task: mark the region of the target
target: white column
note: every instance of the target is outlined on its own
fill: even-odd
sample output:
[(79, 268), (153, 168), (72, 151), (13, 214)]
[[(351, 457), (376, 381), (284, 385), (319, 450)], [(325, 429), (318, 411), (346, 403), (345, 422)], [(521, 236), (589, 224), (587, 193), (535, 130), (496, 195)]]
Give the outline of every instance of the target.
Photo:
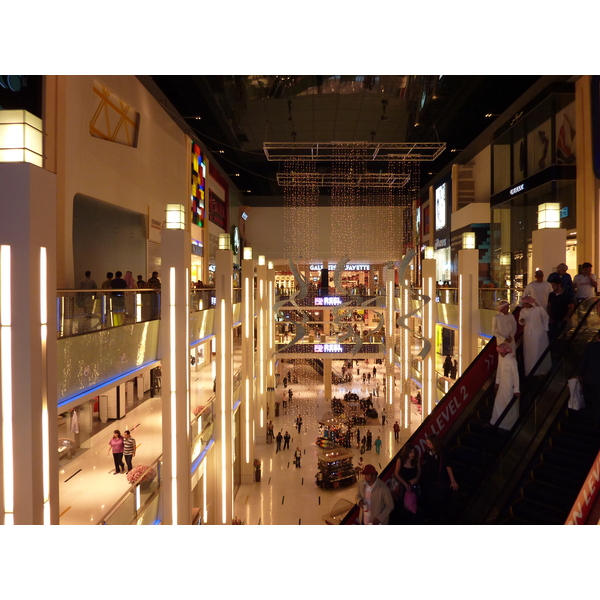
[(242, 303), (241, 307), (242, 321), (242, 386), (241, 425), (242, 483), (248, 483), (253, 481), (253, 451), (255, 439), (254, 417), (255, 419), (254, 402), (255, 373), (254, 344), (254, 265), (251, 248), (245, 248), (242, 263)]
[(216, 255), (215, 291), (216, 295), (215, 323), (216, 341), (216, 395), (215, 436), (217, 460), (218, 503), (217, 510), (217, 524), (230, 524), (233, 517), (233, 355), (233, 277), (232, 273), (233, 255), (232, 250), (217, 250)]
[[(256, 268), (257, 289), (256, 293), (257, 315), (257, 350), (258, 354), (257, 361), (257, 396), (255, 404), (256, 410), (255, 420), (256, 426), (255, 435), (260, 439), (265, 439), (267, 416), (266, 409), (267, 395), (266, 391), (267, 385), (267, 369), (268, 351), (267, 328), (267, 320), (269, 317), (267, 307), (267, 267), (264, 256), (259, 256), (258, 264)], [(270, 418), (272, 419), (274, 415), (274, 406), (270, 405)]]
[(161, 297), (161, 327), (162, 371), (162, 399), (163, 482), (164, 524), (191, 524), (191, 452), (190, 425), (191, 415), (189, 385), (190, 346), (189, 341), (189, 292), (191, 253), (191, 238), (189, 232), (181, 229), (162, 229), (161, 234), (161, 272), (162, 276)]
[(459, 284), (458, 290), (459, 298), (458, 367), (458, 375), (459, 377), (475, 358), (477, 354), (477, 340), (479, 329), (479, 249), (458, 250), (458, 262)]
[(567, 231), (564, 229), (547, 228), (532, 231), (532, 263), (533, 271), (529, 276), (530, 281), (534, 280), (534, 274), (535, 270), (540, 269), (544, 272), (544, 279), (546, 279), (550, 273), (554, 272), (557, 265), (561, 263), (566, 263), (566, 243)]
[(422, 293), (432, 299), (423, 307), (422, 318), (423, 338), (429, 341), (431, 345), (429, 353), (423, 358), (422, 393), (422, 417), (425, 418), (430, 414), (437, 401), (436, 378), (435, 364), (436, 358), (436, 330), (437, 314), (436, 291), (436, 259), (424, 259), (422, 262)]
[(56, 175), (28, 163), (1, 163), (0, 168), (0, 366), (0, 524), (58, 524), (57, 384), (56, 359)]
[(266, 282), (267, 290), (265, 302), (266, 338), (266, 356), (267, 362), (266, 366), (267, 380), (267, 386), (266, 401), (271, 409), (274, 411), (275, 393), (276, 382), (275, 373), (275, 325), (273, 309), (275, 302), (275, 274), (273, 262), (269, 262), (267, 266), (267, 277)]
[(388, 405), (386, 411), (390, 418), (393, 416), (392, 408), (394, 400), (394, 341), (395, 325), (394, 312), (395, 270), (393, 265), (388, 265), (385, 270), (386, 307), (385, 316), (385, 368), (386, 386), (385, 403)]

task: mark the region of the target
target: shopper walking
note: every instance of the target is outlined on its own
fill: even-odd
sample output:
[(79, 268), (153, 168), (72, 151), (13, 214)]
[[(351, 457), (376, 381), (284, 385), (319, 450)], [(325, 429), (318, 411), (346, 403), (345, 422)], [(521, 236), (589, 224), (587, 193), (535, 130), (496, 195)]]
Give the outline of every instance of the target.
[[(83, 293), (79, 296), (82, 298), (85, 315), (87, 318), (92, 316), (95, 294), (91, 293)], [(98, 289), (95, 281), (91, 278), (91, 274), (90, 270), (85, 272), (85, 277), (80, 283), (80, 289), (85, 290), (94, 290)]]
[(119, 430), (114, 430), (113, 436), (109, 442), (109, 449), (107, 455), (108, 456), (112, 451), (115, 468), (115, 475), (121, 472), (125, 473), (125, 466), (123, 462), (124, 442), (123, 438)]
[(506, 301), (500, 301), (497, 306), (498, 313), (493, 317), (492, 324), (492, 335), (496, 337), (497, 345), (504, 343), (506, 343), (510, 345), (512, 352), (515, 352), (516, 348), (514, 337), (517, 329), (517, 324), (513, 315), (509, 313), (510, 304)]
[[(514, 396), (520, 397), (519, 376), (517, 363), (514, 355), (508, 344), (504, 343), (498, 346), (497, 349), (499, 356), (495, 386), (496, 392), (491, 420), (491, 425), (495, 424), (513, 397)], [(506, 430), (510, 430), (518, 419), (519, 411), (518, 400), (499, 424), (499, 428)]]
[(584, 262), (581, 266), (581, 272), (573, 278), (573, 283), (575, 294), (575, 303), (595, 296), (597, 291), (597, 277), (591, 272), (592, 264), (588, 262)]
[(396, 421), (393, 426), (395, 441), (398, 442), (399, 442), (400, 427), (398, 421)]
[(358, 489), (356, 497), (356, 502), (362, 511), (359, 519), (360, 524), (371, 525), (388, 524), (390, 514), (394, 508), (394, 504), (392, 496), (388, 486), (378, 477), (378, 473), (373, 465), (367, 464), (362, 471), (364, 478), (358, 485)]
[(125, 430), (123, 434), (123, 445), (124, 449), (123, 453), (127, 467), (127, 473), (132, 470), (132, 460), (135, 455), (136, 451), (136, 443), (135, 439), (131, 437), (131, 434), (129, 430)]
[[(524, 325), (523, 340), (524, 371), (525, 377), (529, 374), (548, 346), (548, 328), (549, 318), (547, 312), (537, 305), (533, 297), (529, 296), (525, 296), (521, 300), (523, 307), (519, 315), (519, 323)], [(551, 366), (551, 361), (550, 354), (547, 354), (545, 359), (536, 372), (536, 375), (545, 375), (549, 370)]]
[(289, 433), (286, 431), (284, 437), (283, 435), (284, 443), (283, 449), (289, 449), (290, 447), (289, 445), (291, 437)]
[(551, 274), (549, 280), (553, 290), (548, 297), (548, 308), (549, 324), (548, 335), (551, 342), (555, 338), (570, 319), (573, 313), (575, 307), (573, 298), (568, 292), (564, 290), (560, 277), (556, 274)]
[(380, 438), (380, 436), (378, 436), (375, 441), (374, 443), (377, 455), (378, 454), (380, 454), (381, 447), (382, 443), (382, 441)]
[(300, 462), (301, 458), (301, 451), (298, 446), (294, 452), (295, 464), (296, 468), (301, 468)]
[(280, 430), (277, 435), (276, 438), (276, 453), (280, 451), (281, 449), (281, 444), (283, 437)]
[(302, 418), (299, 414), (296, 420), (296, 427), (299, 434), (300, 434), (302, 425)]
[(367, 429), (366, 438), (366, 450), (370, 451), (372, 447), (372, 434), (369, 429), (368, 431)]
[(544, 280), (544, 273), (540, 270), (536, 270), (534, 277), (534, 281), (530, 282), (526, 287), (523, 294), (525, 296), (531, 296), (536, 300), (536, 304), (546, 311), (547, 311), (548, 296), (552, 291), (552, 287), (549, 282)]

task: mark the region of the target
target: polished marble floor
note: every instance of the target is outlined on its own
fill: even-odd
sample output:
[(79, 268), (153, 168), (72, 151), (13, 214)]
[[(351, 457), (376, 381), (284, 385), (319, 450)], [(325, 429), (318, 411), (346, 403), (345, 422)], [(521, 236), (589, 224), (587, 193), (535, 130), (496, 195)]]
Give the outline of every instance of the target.
[[(323, 387), (312, 368), (305, 363), (294, 366), (283, 364), (283, 375), (291, 368), (298, 379), (298, 384), (292, 384), (293, 402), (277, 417), (270, 415), (275, 431), (290, 431), (290, 450), (276, 451), (276, 445), (259, 439), (255, 445), (254, 456), (262, 461), (262, 481), (241, 485), (235, 497), (234, 514), (248, 525), (316, 525), (325, 523), (324, 518), (341, 499), (354, 503), (355, 485), (334, 490), (319, 488), (315, 483), (318, 447), (314, 444), (319, 434), (319, 422), (331, 409), (329, 399), (325, 399)], [(130, 429), (138, 445), (134, 464), (152, 464), (161, 453), (161, 397), (154, 397), (147, 400), (88, 441), (88, 450), (60, 469), (59, 475), (60, 525), (99, 524), (110, 510), (130, 490), (124, 474), (114, 475), (114, 462), (108, 452), (108, 443), (114, 429)], [(379, 471), (385, 467), (411, 433), (421, 422), (421, 415), (413, 409), (409, 430), (402, 429), (400, 443), (394, 440), (392, 423), (400, 418), (389, 410), (384, 427), (380, 419), (371, 421), (362, 430), (370, 429), (374, 440), (380, 435), (382, 442), (380, 455), (373, 449), (364, 454), (364, 463), (373, 463)], [(213, 367), (209, 365), (193, 370), (191, 376), (192, 402), (210, 398), (213, 394)], [(370, 386), (362, 384), (362, 376), (354, 372), (352, 382), (332, 387), (334, 396), (341, 397), (349, 390), (365, 397), (376, 388), (376, 380)], [(301, 468), (296, 468), (292, 456), (297, 446), (302, 450)], [(302, 415), (303, 423), (300, 434), (294, 427), (297, 415)], [(372, 398), (379, 413), (384, 400), (382, 396)], [(281, 382), (275, 391), (280, 399), (284, 389)], [(354, 446), (355, 463), (360, 451)], [(239, 366), (239, 358), (236, 354), (233, 362)], [(336, 366), (340, 371), (341, 363)]]

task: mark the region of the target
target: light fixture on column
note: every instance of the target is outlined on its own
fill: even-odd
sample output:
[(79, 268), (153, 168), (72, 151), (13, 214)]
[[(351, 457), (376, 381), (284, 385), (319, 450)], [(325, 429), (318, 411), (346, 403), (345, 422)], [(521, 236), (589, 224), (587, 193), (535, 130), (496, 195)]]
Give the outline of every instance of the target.
[(246, 260), (252, 260), (253, 256), (253, 252), (251, 247), (245, 247), (243, 250), (243, 259)]
[(266, 264), (266, 257), (263, 255), (259, 255), (258, 258), (258, 265), (262, 266)]
[(25, 110), (0, 110), (0, 162), (26, 162), (43, 167), (43, 143), (42, 120)]
[(273, 270), (274, 268), (274, 263), (272, 261), (268, 261), (267, 265), (269, 270)]
[(474, 249), (476, 248), (475, 239), (475, 233), (473, 232), (466, 232), (462, 234), (462, 248), (465, 249)]
[(435, 257), (435, 251), (433, 246), (426, 246), (424, 252), (424, 258), (427, 259), (434, 259)]
[(179, 204), (167, 204), (166, 211), (165, 229), (176, 229), (185, 230), (185, 209), (183, 205)]
[(231, 248), (231, 244), (230, 235), (226, 233), (221, 233), (219, 234), (218, 243), (218, 249), (221, 250), (230, 250)]
[(553, 228), (560, 228), (560, 203), (546, 203), (538, 205), (538, 229)]

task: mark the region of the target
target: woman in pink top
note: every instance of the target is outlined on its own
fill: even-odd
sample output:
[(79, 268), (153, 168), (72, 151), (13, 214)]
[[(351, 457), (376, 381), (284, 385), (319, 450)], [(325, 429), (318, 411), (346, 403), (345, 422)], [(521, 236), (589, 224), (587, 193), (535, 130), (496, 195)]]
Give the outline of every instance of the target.
[(125, 466), (123, 460), (124, 445), (124, 441), (119, 430), (115, 430), (113, 434), (113, 438), (110, 439), (109, 444), (109, 450), (107, 456), (112, 450), (115, 467), (115, 475), (120, 472), (125, 473)]

